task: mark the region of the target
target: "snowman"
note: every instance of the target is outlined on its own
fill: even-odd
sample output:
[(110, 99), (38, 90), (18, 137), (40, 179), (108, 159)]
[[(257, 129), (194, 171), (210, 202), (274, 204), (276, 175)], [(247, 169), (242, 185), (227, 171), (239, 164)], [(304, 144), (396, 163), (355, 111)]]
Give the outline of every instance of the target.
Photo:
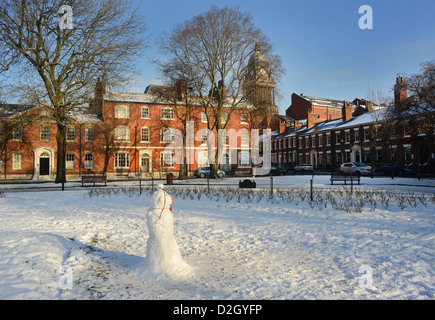
[(147, 242), (146, 259), (146, 267), (147, 271), (156, 276), (163, 275), (170, 277), (177, 277), (191, 274), (191, 267), (182, 258), (173, 232), (174, 220), (172, 210), (170, 206), (175, 201), (165, 192), (163, 184), (159, 184), (158, 189), (153, 195), (151, 199), (151, 206), (147, 213), (147, 224), (149, 231), (149, 237)]

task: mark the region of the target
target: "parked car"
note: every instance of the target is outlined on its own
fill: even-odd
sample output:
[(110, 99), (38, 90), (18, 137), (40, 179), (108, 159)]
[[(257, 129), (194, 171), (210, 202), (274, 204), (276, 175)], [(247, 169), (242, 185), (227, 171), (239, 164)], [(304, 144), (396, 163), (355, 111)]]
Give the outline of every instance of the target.
[(280, 176), (287, 175), (289, 172), (289, 170), (279, 165), (277, 166), (271, 166), (270, 173), (271, 175), (276, 176)]
[[(399, 164), (395, 163), (394, 164), (394, 173), (398, 175), (405, 175), (414, 174), (416, 173), (415, 170)], [(385, 175), (391, 175), (392, 173), (393, 164), (391, 163), (386, 163), (379, 167), (380, 171)]]
[[(194, 174), (195, 176), (203, 178), (210, 175), (210, 167), (201, 167), (197, 169)], [(219, 178), (223, 178), (225, 176), (225, 172), (222, 170), (218, 169), (217, 172)]]
[(299, 164), (295, 166), (294, 169), (297, 173), (298, 172), (313, 171), (313, 166), (310, 164)]
[(372, 171), (372, 167), (364, 163), (358, 162), (345, 162), (347, 163), (343, 163), (340, 167), (340, 173), (358, 175), (369, 175)]

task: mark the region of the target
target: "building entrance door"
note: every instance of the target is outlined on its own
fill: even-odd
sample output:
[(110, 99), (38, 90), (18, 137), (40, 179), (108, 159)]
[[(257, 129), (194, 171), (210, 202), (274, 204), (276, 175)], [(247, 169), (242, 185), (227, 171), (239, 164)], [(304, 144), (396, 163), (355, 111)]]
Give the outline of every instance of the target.
[(49, 175), (49, 171), (50, 159), (48, 158), (40, 158), (40, 171), (39, 175), (42, 176), (47, 176)]
[(145, 154), (141, 157), (141, 167), (142, 173), (149, 173), (151, 168), (150, 167), (150, 159), (149, 155)]

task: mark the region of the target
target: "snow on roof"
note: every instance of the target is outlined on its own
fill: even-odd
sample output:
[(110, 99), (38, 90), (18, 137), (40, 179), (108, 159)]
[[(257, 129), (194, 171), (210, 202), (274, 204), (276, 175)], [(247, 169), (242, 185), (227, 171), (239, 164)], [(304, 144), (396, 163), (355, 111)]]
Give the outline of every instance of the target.
[(319, 133), (332, 130), (337, 130), (354, 127), (366, 124), (369, 125), (376, 121), (380, 121), (385, 120), (387, 113), (387, 109), (385, 108), (374, 110), (374, 111), (365, 113), (350, 119), (349, 121), (345, 122), (341, 119), (330, 120), (314, 124), (313, 126), (309, 128), (305, 125), (294, 131), (290, 133), (286, 134), (280, 135), (278, 131), (272, 132), (272, 138), (276, 140), (276, 139), (292, 137), (302, 135)]
[(294, 131), (284, 136), (284, 138), (296, 136), (304, 133), (307, 129), (307, 127), (305, 126), (303, 126)]
[(334, 129), (341, 125), (343, 122), (342, 118), (338, 119), (317, 123), (306, 132), (307, 134), (310, 133), (321, 132)]
[(74, 120), (80, 123), (102, 123), (102, 121), (97, 115), (90, 112), (88, 108), (74, 108), (68, 112), (68, 116), (72, 118)]
[[(106, 101), (118, 102), (131, 103), (136, 103), (159, 104), (172, 105), (175, 103), (170, 99), (165, 99), (161, 96), (156, 94), (146, 93), (137, 93), (115, 92), (109, 92), (103, 95), (103, 99)], [(234, 102), (237, 103), (237, 109), (249, 109), (254, 108), (254, 106), (244, 101), (239, 100), (235, 100)], [(196, 98), (192, 98), (191, 103), (194, 104), (203, 105), (203, 101), (198, 97)], [(230, 107), (233, 102), (233, 99), (229, 98), (224, 106), (225, 107)], [(184, 101), (180, 101), (181, 106)], [(146, 92), (152, 92), (151, 90)]]
[[(155, 95), (153, 95), (145, 93), (136, 93), (116, 92), (109, 92), (103, 95), (103, 99), (106, 101), (122, 102), (139, 103), (159, 103), (159, 102), (159, 101)], [(161, 103), (164, 101), (162, 100), (160, 102)]]
[(25, 105), (11, 104), (0, 104), (0, 118), (8, 118), (22, 113), (34, 107), (34, 106)]
[[(26, 113), (32, 110), (46, 108), (53, 109), (53, 107), (48, 105), (27, 106), (23, 105), (14, 105), (10, 104), (8, 105), (0, 105), (0, 118), (4, 117), (7, 118), (14, 118)], [(79, 123), (100, 123), (103, 121), (95, 114), (90, 112), (89, 108), (85, 107), (74, 107), (69, 111), (67, 115), (70, 119)]]
[(326, 106), (340, 108), (343, 106), (343, 102), (342, 100), (338, 100), (325, 98), (308, 96), (301, 94), (295, 94), (302, 98), (313, 103), (313, 105), (320, 106)]
[(382, 121), (386, 119), (387, 109), (388, 108), (383, 108), (381, 109), (375, 110), (370, 112), (364, 113), (358, 116), (353, 118), (346, 122), (336, 127), (336, 129), (341, 129), (351, 127), (353, 127), (366, 124), (368, 125), (376, 121)]

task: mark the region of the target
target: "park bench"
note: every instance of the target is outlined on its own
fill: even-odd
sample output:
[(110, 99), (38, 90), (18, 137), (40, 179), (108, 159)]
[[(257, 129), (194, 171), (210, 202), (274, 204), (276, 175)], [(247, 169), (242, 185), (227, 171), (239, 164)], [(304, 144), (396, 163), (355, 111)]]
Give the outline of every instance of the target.
[(106, 187), (107, 180), (105, 175), (83, 175), (82, 178), (82, 187), (83, 187), (85, 183), (93, 183), (94, 187), (96, 184), (97, 183), (104, 183)]
[(239, 188), (256, 188), (256, 182), (252, 180), (246, 179), (243, 181), (239, 180)]
[(330, 181), (332, 186), (335, 181), (344, 181), (345, 186), (349, 180), (353, 185), (354, 182), (358, 182), (358, 185), (360, 185), (360, 176), (358, 175), (350, 175), (336, 174), (332, 174), (331, 177)]

